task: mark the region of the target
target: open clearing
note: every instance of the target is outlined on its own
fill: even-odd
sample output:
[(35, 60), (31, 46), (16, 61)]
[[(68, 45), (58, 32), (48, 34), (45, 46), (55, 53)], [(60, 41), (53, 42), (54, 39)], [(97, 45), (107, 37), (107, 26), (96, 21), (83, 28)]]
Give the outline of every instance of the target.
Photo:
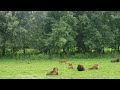
[[(0, 61), (0, 78), (3, 79), (119, 79), (120, 77), (120, 63), (112, 63), (111, 64), (110, 59), (67, 59), (67, 62), (72, 63), (74, 67), (74, 69), (68, 69), (68, 64), (64, 64), (64, 63), (61, 64), (57, 61), (60, 59), (46, 60), (33, 60), (29, 61), (32, 63), (28, 64), (27, 65), (27, 60), (18, 60), (8, 59), (3, 59), (1, 60)], [(46, 75), (47, 72), (52, 70), (55, 67), (57, 67), (59, 72), (59, 75), (47, 76)], [(77, 65), (79, 64), (83, 64), (85, 68), (85, 71), (77, 71)], [(99, 64), (99, 69), (97, 70), (88, 70), (88, 68), (95, 64)]]

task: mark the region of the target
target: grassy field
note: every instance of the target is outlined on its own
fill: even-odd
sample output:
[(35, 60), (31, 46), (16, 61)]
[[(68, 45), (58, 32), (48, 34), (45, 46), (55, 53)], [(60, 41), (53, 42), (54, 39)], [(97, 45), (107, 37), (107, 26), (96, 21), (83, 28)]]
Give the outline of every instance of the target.
[[(27, 60), (21, 60), (5, 59), (1, 59), (0, 62), (0, 79), (120, 79), (120, 63), (111, 63), (110, 60), (112, 59), (66, 59), (67, 61), (68, 62), (73, 64), (74, 68), (75, 69), (70, 70), (68, 69), (68, 65), (63, 63), (61, 64), (57, 61), (60, 59), (46, 60), (33, 60), (29, 61), (32, 63), (28, 64), (27, 65)], [(58, 67), (59, 71), (59, 75), (55, 76), (46, 76), (46, 74), (47, 72), (52, 70), (53, 68), (54, 67)], [(78, 64), (83, 64), (86, 70), (84, 71), (77, 71), (77, 69), (76, 69)], [(88, 70), (88, 68), (95, 64), (99, 64), (99, 69), (97, 70)]]

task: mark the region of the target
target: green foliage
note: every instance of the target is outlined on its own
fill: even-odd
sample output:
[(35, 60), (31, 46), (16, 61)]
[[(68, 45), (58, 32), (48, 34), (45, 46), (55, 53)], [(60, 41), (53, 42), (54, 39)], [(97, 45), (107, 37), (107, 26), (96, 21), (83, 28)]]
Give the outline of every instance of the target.
[[(31, 49), (26, 49), (26, 54), (30, 55), (29, 54), (31, 55), (34, 54), (38, 54), (39, 52), (39, 50)], [(18, 55), (23, 54), (23, 50), (21, 49), (22, 50), (18, 50), (17, 53)]]
[(23, 54), (23, 50), (20, 50), (18, 51), (17, 52), (18, 55)]
[[(95, 53), (99, 54), (104, 53), (106, 47), (107, 48), (111, 48), (111, 52), (114, 51), (120, 52), (120, 12), (118, 11), (112, 12), (114, 11), (1, 11), (0, 14), (0, 55), (4, 56), (9, 54), (11, 55), (15, 55), (17, 51), (22, 50), (23, 50), (24, 55), (25, 54), (31, 53), (27, 50), (27, 48), (31, 49), (35, 49), (39, 54), (43, 53), (47, 55), (53, 56), (56, 54), (60, 56), (62, 55), (66, 56), (70, 56), (72, 52), (73, 53), (75, 54), (80, 53)], [(10, 48), (10, 51), (5, 50)], [(32, 52), (35, 53), (37, 52)]]
[(104, 50), (107, 52), (103, 54), (91, 53), (83, 53), (72, 55), (68, 58), (81, 59), (97, 59), (110, 58), (115, 58), (120, 56), (120, 53), (116, 52), (112, 52), (109, 50)]

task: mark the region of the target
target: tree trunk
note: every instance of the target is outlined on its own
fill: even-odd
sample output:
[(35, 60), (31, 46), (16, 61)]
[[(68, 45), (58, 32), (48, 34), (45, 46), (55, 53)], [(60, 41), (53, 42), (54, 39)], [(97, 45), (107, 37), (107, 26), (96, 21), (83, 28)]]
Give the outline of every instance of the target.
[(66, 56), (66, 52), (64, 48), (63, 49), (63, 58)]
[(4, 39), (2, 43), (2, 56), (5, 56), (5, 46), (6, 40)]
[(117, 47), (117, 51), (119, 52), (120, 51), (119, 48), (119, 44)]
[(24, 56), (26, 53), (25, 47), (24, 46), (23, 50)]
[(16, 51), (16, 47), (14, 45), (11, 49), (11, 54), (14, 54)]
[(104, 48), (104, 46), (102, 51), (103, 55), (105, 53)]
[(52, 59), (52, 50), (50, 48), (49, 52), (49, 56), (48, 59)]
[(5, 43), (2, 47), (2, 56), (5, 56)]
[(17, 56), (17, 47), (13, 46), (12, 50), (13, 52), (12, 51), (13, 57), (15, 57)]
[(96, 51), (97, 54), (101, 54), (102, 50), (101, 48), (97, 48)]
[[(115, 47), (114, 48), (116, 52), (117, 49), (117, 39), (115, 36)], [(116, 36), (116, 32), (115, 35)]]

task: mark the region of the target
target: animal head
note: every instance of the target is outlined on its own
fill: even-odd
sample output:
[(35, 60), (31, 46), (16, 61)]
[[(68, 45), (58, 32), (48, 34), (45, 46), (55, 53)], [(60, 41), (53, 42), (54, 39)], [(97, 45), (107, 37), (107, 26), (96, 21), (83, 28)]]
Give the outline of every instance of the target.
[(54, 71), (58, 72), (58, 68), (53, 68), (53, 72)]

